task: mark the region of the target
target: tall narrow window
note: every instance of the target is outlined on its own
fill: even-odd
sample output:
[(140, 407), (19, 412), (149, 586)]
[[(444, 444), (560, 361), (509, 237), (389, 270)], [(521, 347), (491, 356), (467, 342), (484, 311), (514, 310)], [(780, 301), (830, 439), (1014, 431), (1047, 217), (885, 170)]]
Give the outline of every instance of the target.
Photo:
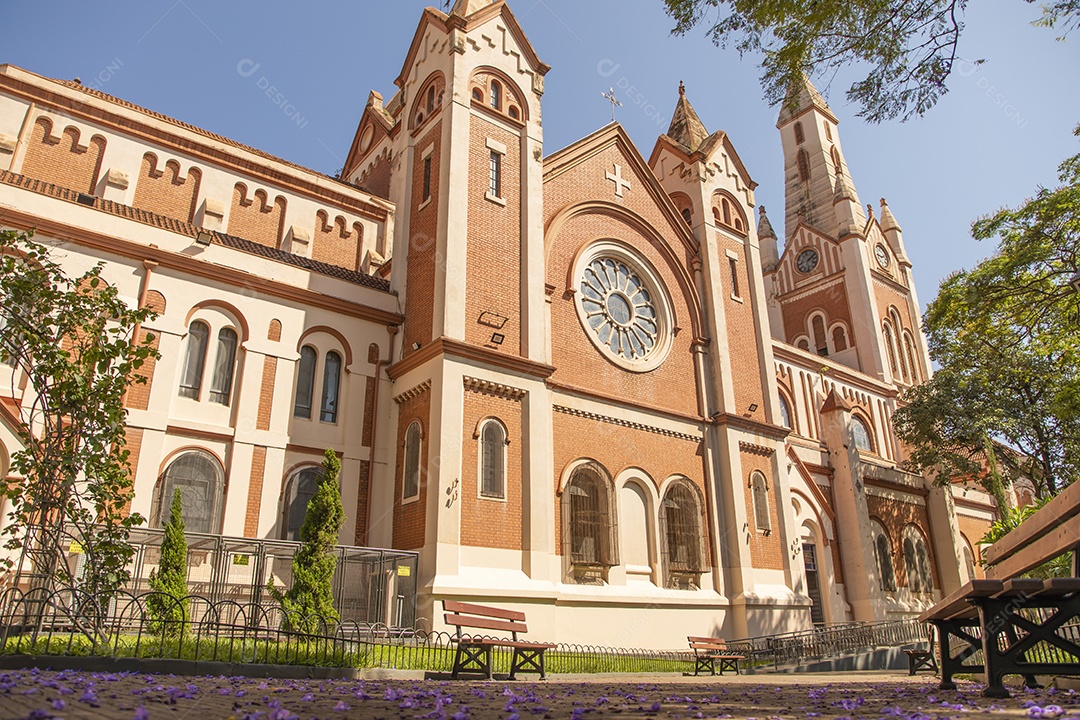
[(781, 394), (779, 397), (779, 402), (782, 426), (789, 429), (794, 429), (793, 424), (790, 406), (785, 396)]
[(404, 454), (403, 489), (403, 500), (419, 496), (420, 478), (421, 430), (419, 423), (413, 422), (406, 431)]
[(218, 344), (212, 381), (209, 398), (211, 402), (229, 406), (234, 376), (235, 361), (238, 338), (237, 333), (230, 328), (224, 328), (219, 331)]
[(432, 159), (430, 155), (423, 159), (423, 174), (422, 199), (425, 200), (431, 197), (432, 163)]
[(502, 90), (501, 85), (496, 81), (491, 82), (490, 97), (490, 105), (492, 108), (497, 110), (501, 108), (501, 104)]
[(729, 267), (731, 279), (731, 294), (735, 297), (740, 297), (740, 292), (738, 278), (738, 266), (736, 258), (729, 258)]
[(504, 428), (499, 422), (492, 420), (485, 423), (481, 433), (481, 474), (480, 493), (482, 497), (500, 499), (504, 499), (506, 495), (505, 482), (505, 462), (506, 434)]
[(802, 144), (805, 139), (803, 127), (801, 122), (796, 122), (794, 126), (794, 131), (795, 139), (797, 144)]
[(912, 383), (918, 383), (919, 381), (918, 365), (916, 364), (913, 344), (911, 336), (905, 333), (904, 338), (904, 345), (908, 360), (908, 364), (910, 369)]
[(846, 331), (843, 326), (838, 325), (834, 327), (832, 334), (833, 340), (833, 346), (835, 351), (839, 352), (847, 349), (847, 342)]
[(730, 203), (725, 199), (722, 201), (723, 217), (724, 224), (731, 226), (732, 224), (732, 219)]
[(899, 374), (897, 359), (896, 345), (893, 330), (890, 323), (886, 322), (883, 326), (883, 332), (886, 350), (890, 366), (894, 376)]
[[(688, 581), (696, 584), (698, 575), (703, 569), (700, 516), (701, 512), (696, 493), (683, 481), (677, 481), (668, 489), (661, 504), (661, 522), (667, 587), (681, 587), (686, 585)], [(695, 577), (686, 578), (687, 574)]]
[(825, 121), (823, 124), (825, 135), (827, 140), (831, 142), (833, 139), (831, 129), (829, 122)]
[(751, 477), (751, 484), (756, 526), (758, 530), (771, 531), (771, 522), (770, 511), (768, 501), (768, 493), (766, 479), (762, 473), (755, 471)]
[(428, 90), (426, 100), (426, 110), (429, 115), (434, 111), (435, 105), (435, 90), (434, 86), (430, 86)]
[(692, 226), (692, 212), (690, 208), (684, 208), (681, 210), (681, 214), (684, 220), (688, 225)]
[(317, 351), (312, 346), (304, 346), (301, 350), (299, 364), (297, 372), (296, 397), (294, 404), (294, 417), (310, 419), (311, 415), (317, 359)]
[(205, 366), (209, 333), (209, 326), (201, 321), (196, 321), (189, 324), (187, 345), (179, 392), (179, 396), (199, 400), (202, 382)]
[(817, 353), (821, 356), (828, 356), (829, 352), (827, 338), (825, 330), (824, 318), (820, 315), (816, 315), (812, 318), (811, 325), (814, 343)]
[(342, 360), (337, 352), (331, 351), (326, 356), (324, 367), (324, 372), (320, 418), (321, 422), (336, 423), (337, 421)]
[(881, 527), (875, 523), (873, 529), (875, 558), (877, 562), (879, 575), (879, 588), (885, 592), (894, 592), (896, 588), (896, 581), (889, 539)]
[(489, 192), (493, 197), (501, 197), (501, 161), (502, 155), (494, 150), (490, 152)]
[(296, 541), (301, 540), (300, 531), (304, 521), (308, 504), (314, 496), (322, 473), (321, 467), (308, 467), (294, 473), (287, 483), (283, 511), (281, 535), (281, 539)]
[(811, 615), (812, 623), (816, 625), (825, 623), (817, 557), (816, 545), (804, 542), (802, 546), (807, 585), (807, 594), (811, 600)]
[(905, 561), (909, 590), (914, 593), (928, 593), (933, 591), (933, 583), (927, 546), (922, 534), (912, 526), (908, 526), (905, 530), (905, 535), (903, 544)]
[(798, 172), (801, 181), (808, 181), (810, 178), (810, 173), (809, 158), (805, 149), (799, 149), (797, 156)]
[(834, 146), (831, 151), (831, 155), (833, 160), (835, 176), (838, 178), (843, 176), (843, 168), (839, 153)]
[(175, 491), (180, 489), (182, 502), (182, 514), (187, 532), (198, 533), (213, 533), (219, 531), (222, 504), (223, 472), (219, 463), (207, 453), (198, 451), (184, 453), (170, 463), (161, 480), (154, 521), (155, 527), (161, 527), (163, 518), (170, 508)]

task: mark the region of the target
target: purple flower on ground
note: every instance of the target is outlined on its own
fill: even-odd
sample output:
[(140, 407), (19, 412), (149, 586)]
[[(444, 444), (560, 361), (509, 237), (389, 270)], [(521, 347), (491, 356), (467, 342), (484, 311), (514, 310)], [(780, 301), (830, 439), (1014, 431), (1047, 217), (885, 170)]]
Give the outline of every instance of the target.
[(145, 706), (146, 705), (140, 705), (135, 711), (133, 716), (133, 720), (148, 720), (149, 716), (149, 713)]
[(55, 710), (62, 710), (65, 708), (66, 704), (64, 700), (58, 698), (51, 701), (51, 707)]
[(338, 701), (335, 705), (333, 709), (338, 712), (347, 712), (351, 709), (349, 705), (343, 701)]
[(270, 716), (270, 720), (299, 720), (298, 716), (289, 712), (286, 708), (277, 708)]
[(301, 697), (301, 701), (306, 702), (310, 702), (314, 701), (314, 696), (312, 692), (308, 692)]
[(464, 705), (460, 706), (458, 711), (451, 716), (451, 720), (467, 720), (469, 717), (468, 707)]
[(649, 708), (649, 712), (660, 712), (662, 705), (658, 702), (653, 702)]
[(599, 706), (600, 705), (608, 704), (610, 702), (608, 698), (603, 696), (601, 696), (596, 699), (595, 704)]
[(98, 701), (96, 694), (92, 688), (86, 688), (80, 697), (78, 702), (83, 702), (88, 704), (95, 705)]
[(41, 709), (35, 709), (30, 711), (28, 715), (28, 720), (46, 720), (54, 716), (47, 710)]

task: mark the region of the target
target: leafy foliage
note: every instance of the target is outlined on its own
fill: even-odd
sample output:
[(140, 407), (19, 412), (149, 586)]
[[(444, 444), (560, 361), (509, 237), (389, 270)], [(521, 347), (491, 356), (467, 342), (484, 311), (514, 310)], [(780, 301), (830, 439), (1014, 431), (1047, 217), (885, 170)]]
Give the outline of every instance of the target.
[[(990, 527), (984, 536), (979, 540), (979, 544), (991, 544), (1000, 540), (1043, 507), (1049, 501), (1048, 497), (1032, 505), (1007, 509)], [(1072, 573), (1070, 553), (1066, 553), (1026, 573), (1027, 577), (1041, 578), (1070, 577)]]
[[(854, 83), (847, 92), (849, 100), (861, 106), (859, 115), (872, 122), (923, 115), (947, 92), (946, 81), (958, 61), (957, 52), (967, 0), (857, 0), (850, 2), (791, 0), (665, 0), (667, 11), (677, 22), (673, 32), (681, 35), (700, 25), (707, 26), (707, 34), (716, 45), (733, 45), (741, 54), (763, 52), (761, 81), (769, 103), (780, 104), (805, 76), (830, 74), (845, 64), (860, 63), (870, 67), (866, 77)], [(1043, 17), (1037, 24), (1071, 30), (1080, 19), (1080, 1), (1058, 0), (1043, 6)]]
[[(986, 477), (981, 462), (995, 459), (1009, 475), (1025, 474), (1032, 479), (1039, 497), (1053, 496), (1080, 473), (1080, 298), (1067, 283), (1080, 268), (1080, 154), (1060, 165), (1060, 188), (1042, 190), (1018, 209), (1003, 209), (974, 223), (973, 234), (978, 240), (999, 239), (998, 252), (972, 269), (955, 273), (942, 283), (939, 296), (929, 305), (925, 320), (931, 355), (941, 367), (931, 381), (904, 394), (907, 405), (896, 414), (898, 436), (913, 448), (911, 463), (918, 470), (940, 469), (943, 482), (956, 477)], [(993, 449), (989, 439), (1000, 441), (1019, 452)]]
[(184, 621), (189, 618), (187, 594), (188, 549), (184, 533), (185, 525), (182, 513), (182, 495), (179, 487), (174, 492), (168, 520), (163, 524), (164, 536), (160, 551), (160, 560), (157, 568), (150, 573), (149, 584), (154, 593), (148, 596), (146, 602), (147, 615), (151, 618), (150, 630), (154, 633), (163, 633), (171, 638), (181, 634)]
[[(148, 358), (157, 356), (150, 333), (141, 340), (135, 338), (139, 325), (155, 316), (150, 308), (132, 309), (103, 277), (103, 262), (72, 278), (51, 258), (52, 250), (32, 240), (32, 234), (0, 230), (0, 359), (14, 367), (12, 395), (21, 398), (19, 437), (23, 447), (11, 457), (12, 478), (0, 479), (0, 491), (7, 497), (11, 508), (5, 548), (19, 550), (32, 566), (36, 583), (47, 586), (58, 579), (92, 593), (115, 591), (126, 579), (133, 550), (128, 541), (129, 530), (142, 522), (140, 515), (126, 512), (132, 485), (126, 446), (124, 395), (131, 384), (146, 381), (136, 372)], [(68, 567), (65, 554), (69, 549), (82, 553), (81, 572)]]
[(332, 579), (336, 563), (333, 550), (337, 543), (338, 533), (345, 519), (338, 480), (341, 468), (340, 460), (332, 449), (326, 448), (316, 491), (308, 505), (300, 532), (302, 545), (294, 557), (292, 566), (293, 580), (291, 587), (284, 594), (272, 585), (268, 585), (268, 591), (281, 607), (285, 616), (284, 629), (310, 633), (320, 632), (322, 623), (337, 623), (339, 616), (333, 604)]

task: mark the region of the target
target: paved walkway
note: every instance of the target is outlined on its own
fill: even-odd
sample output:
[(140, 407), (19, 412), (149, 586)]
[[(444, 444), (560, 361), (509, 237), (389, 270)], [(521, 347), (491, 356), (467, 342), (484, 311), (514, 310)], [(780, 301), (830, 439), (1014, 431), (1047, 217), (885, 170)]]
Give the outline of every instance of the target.
[(975, 717), (1080, 719), (1080, 694), (1066, 690), (1015, 691), (1013, 699), (992, 701), (979, 696), (980, 685), (963, 682), (957, 692), (937, 691), (937, 679), (926, 675), (914, 678), (896, 673), (857, 673), (826, 675), (771, 675), (688, 678), (668, 676), (640, 676), (573, 678), (558, 677), (547, 682), (456, 682), (429, 680), (308, 681), (25, 670), (0, 673), (0, 720), (53, 718), (107, 720), (187, 719), (194, 720), (308, 720), (312, 718), (364, 718), (392, 720), (540, 719), (647, 718), (754, 718), (760, 720), (832, 719), (940, 720)]

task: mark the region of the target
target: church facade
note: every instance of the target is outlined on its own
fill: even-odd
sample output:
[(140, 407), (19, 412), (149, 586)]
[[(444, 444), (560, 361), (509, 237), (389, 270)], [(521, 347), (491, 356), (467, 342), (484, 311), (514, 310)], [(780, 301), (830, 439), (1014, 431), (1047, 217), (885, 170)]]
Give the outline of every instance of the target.
[[(972, 576), (993, 505), (983, 493), (965, 486), (940, 487), (901, 468), (905, 456), (890, 423), (902, 391), (931, 373), (903, 231), (886, 203), (864, 209), (844, 155), (836, 116), (809, 82), (776, 124), (784, 150), (786, 202), (782, 237), (755, 201), (756, 185), (726, 133), (707, 130), (681, 87), (671, 125), (646, 158), (615, 122), (554, 153), (546, 153), (540, 121), (546, 66), (503, 0), (459, 0), (450, 12), (424, 10), (389, 101), (372, 91), (338, 180), (80, 85), (0, 65), (0, 226), (35, 231), (74, 272), (104, 260), (107, 277), (131, 303), (153, 306), (160, 316), (140, 331), (154, 334), (161, 359), (142, 370), (149, 382), (128, 392), (128, 438), (135, 484), (132, 508), (159, 526), (163, 499), (182, 489), (188, 530), (254, 538), (296, 538), (324, 446), (342, 457), (341, 489), (348, 517), (342, 544), (419, 550), (419, 625), (439, 628), (443, 598), (525, 609), (537, 638), (614, 646), (679, 648), (687, 634), (739, 638), (847, 621), (880, 621), (914, 615)], [(15, 368), (0, 367), (0, 472), (7, 472), (21, 410), (33, 391)]]

